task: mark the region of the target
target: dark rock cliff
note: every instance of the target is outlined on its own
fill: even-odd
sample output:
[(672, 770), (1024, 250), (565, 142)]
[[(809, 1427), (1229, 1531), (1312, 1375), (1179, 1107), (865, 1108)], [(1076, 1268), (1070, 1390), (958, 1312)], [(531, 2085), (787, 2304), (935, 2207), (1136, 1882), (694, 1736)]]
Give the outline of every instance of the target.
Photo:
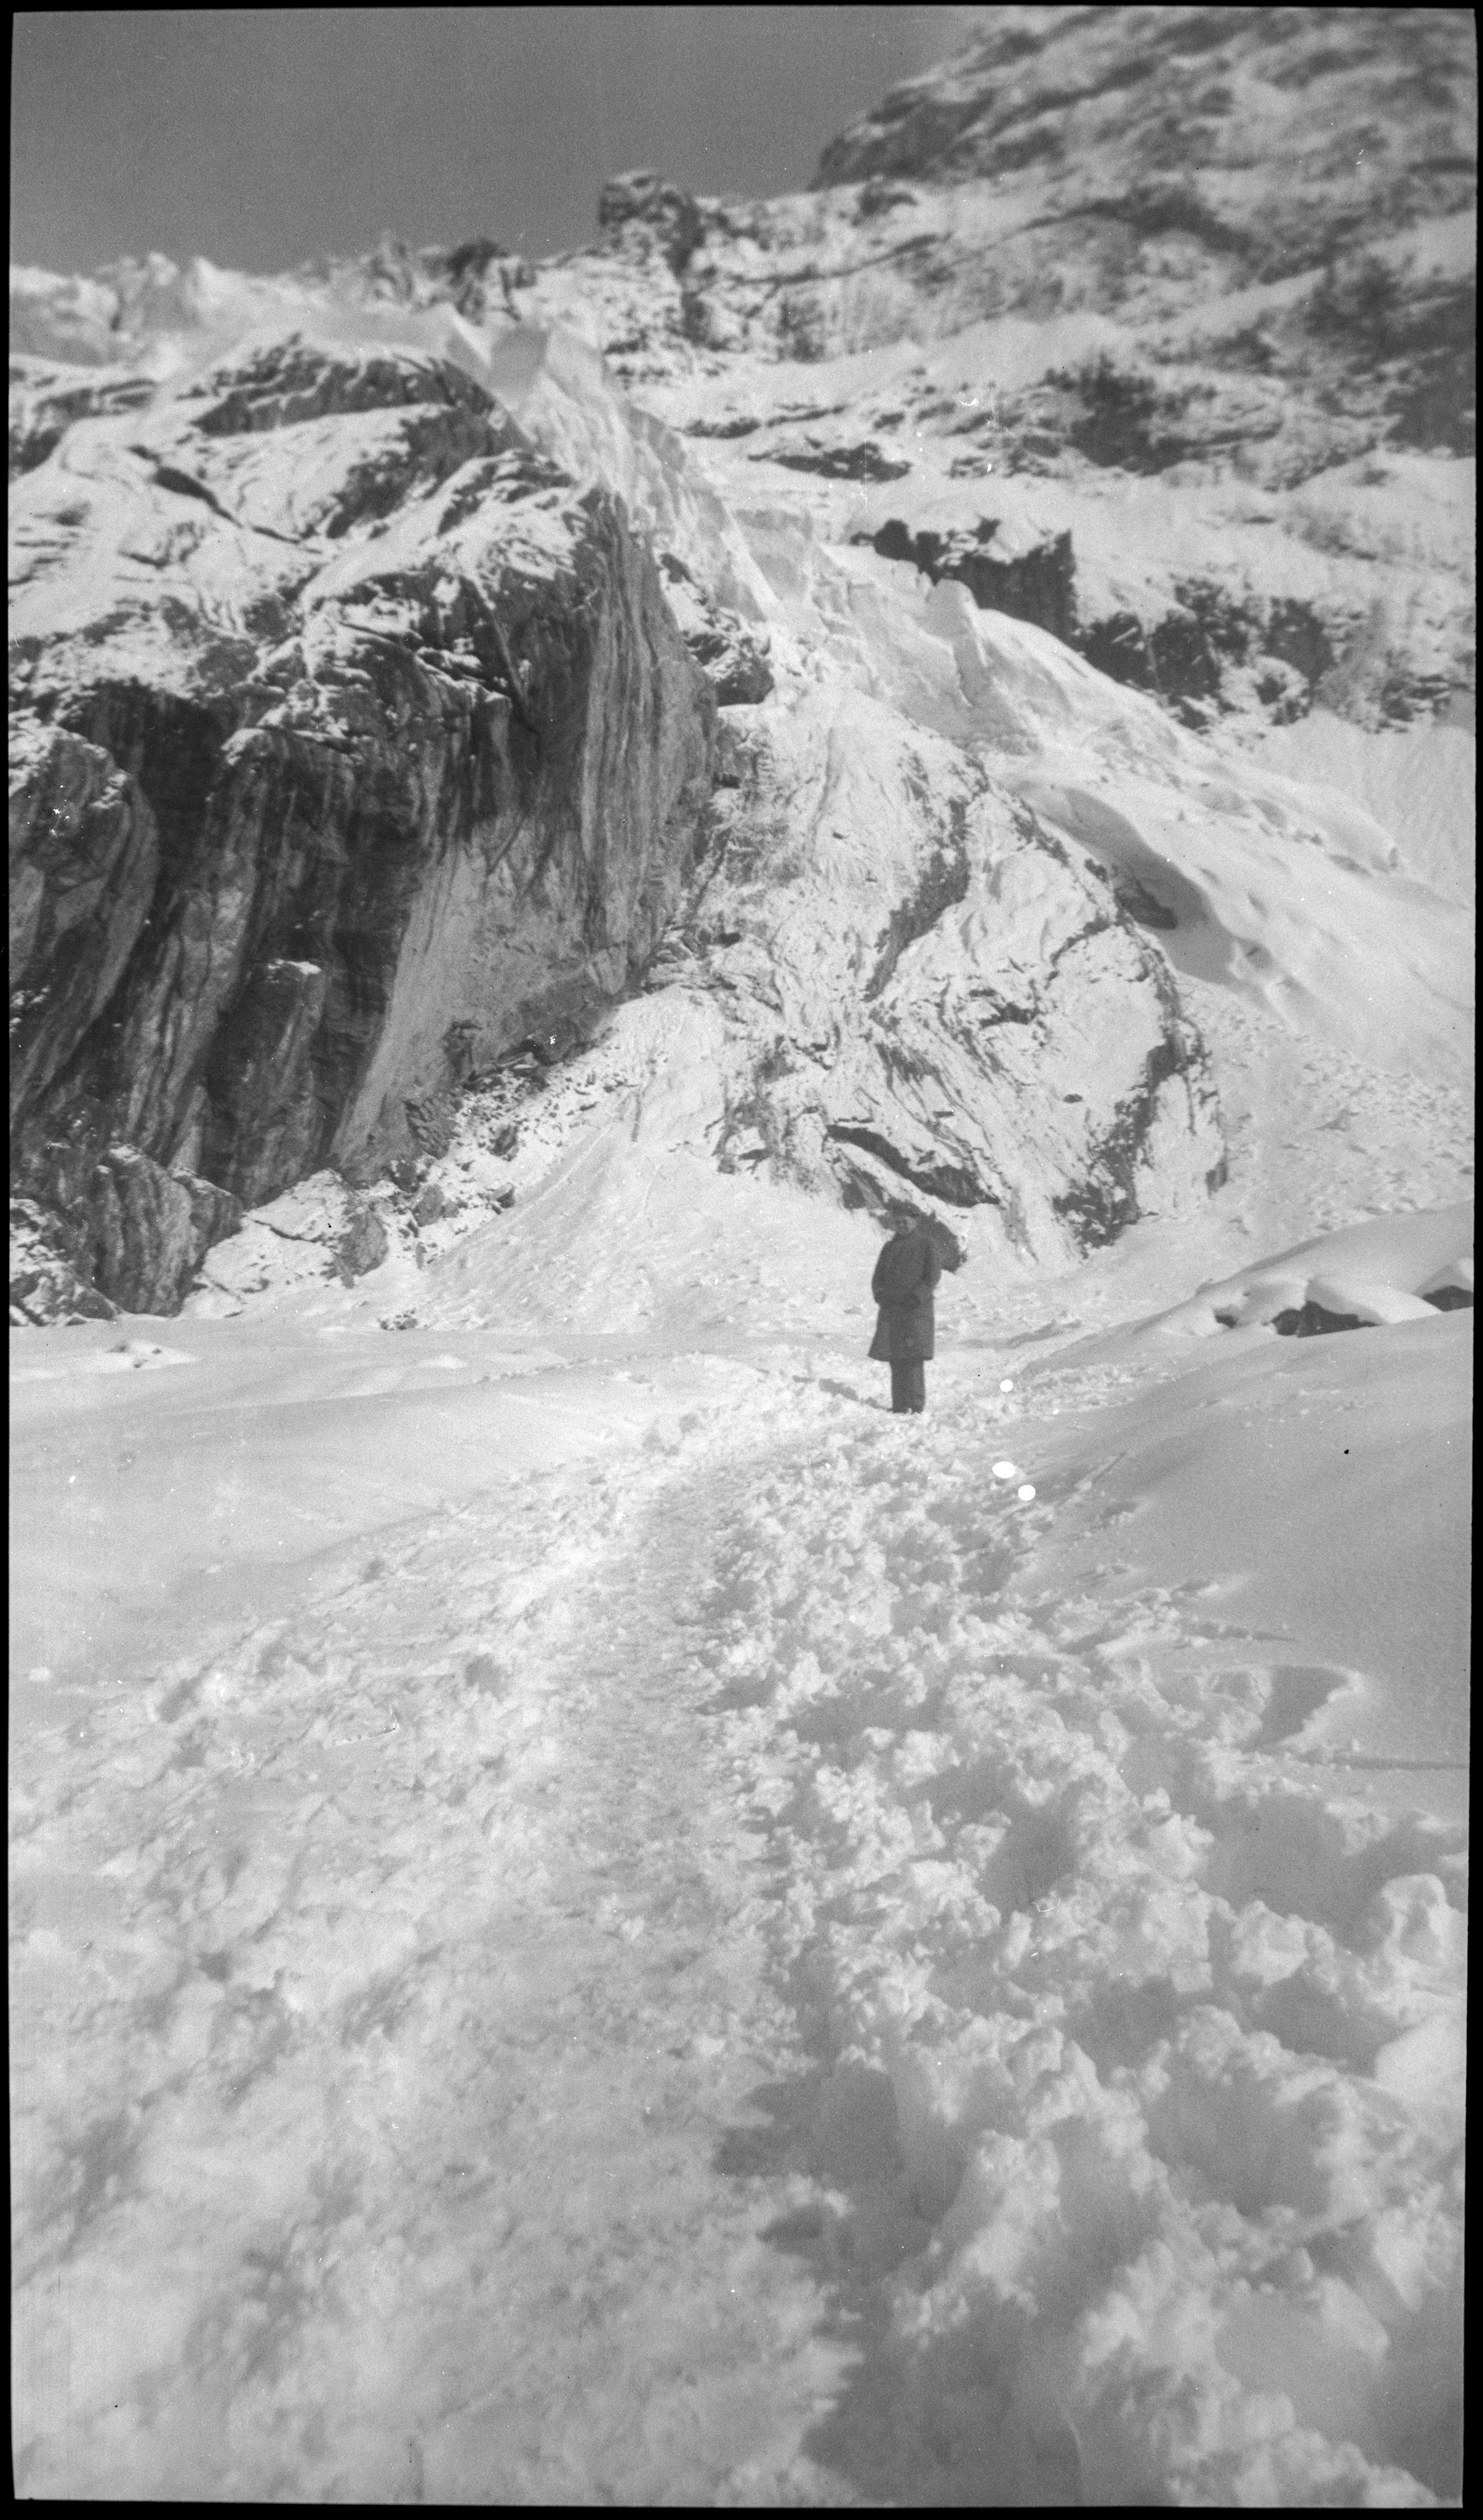
[[(385, 358), (341, 371), (303, 346), (212, 381), (204, 411), (171, 410), (169, 442), (125, 449), (153, 466), (143, 496), (154, 513), (180, 502), (173, 475), (201, 485), (199, 542), (167, 594), (114, 564), (119, 422), (101, 421), (71, 461), (90, 458), (95, 498), (67, 507), (38, 467), (26, 484), (73, 584), (96, 568), (97, 604), (83, 630), (21, 640), (22, 714), (13, 803), (12, 1178), (79, 1280), (136, 1310), (173, 1308), (205, 1248), (253, 1206), (326, 1162), (361, 1182), (437, 1135), (450, 1087), (533, 1032), (583, 1021), (641, 975), (676, 902), (708, 792), (714, 701), (668, 610), (652, 560), (607, 494), (575, 489), (459, 372)], [(269, 581), (237, 607), (236, 637), (202, 635), (217, 606), (210, 577), (251, 539), (251, 562)], [(311, 428), (320, 498), (308, 535), (298, 486)], [(285, 442), (265, 496), (263, 468), (243, 460), (275, 433)]]

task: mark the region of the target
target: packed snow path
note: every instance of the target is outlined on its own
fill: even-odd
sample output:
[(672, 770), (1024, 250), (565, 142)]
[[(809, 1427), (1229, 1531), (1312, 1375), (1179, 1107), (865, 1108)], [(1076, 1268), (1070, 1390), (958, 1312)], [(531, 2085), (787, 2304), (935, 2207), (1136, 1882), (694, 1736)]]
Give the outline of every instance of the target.
[[(735, 1807), (701, 1703), (712, 1688), (675, 1613), (693, 1595), (711, 1507), (690, 1480), (681, 1515), (631, 1470), (518, 1481), (494, 1512), (463, 1510), (384, 1545), (305, 1613), (250, 1634), (208, 1665), (87, 1717), (69, 1732), (88, 1769), (56, 1815), (99, 1907), (86, 1947), (86, 2092), (73, 2013), (68, 2091), (23, 2092), (18, 2130), (58, 2137), (23, 2272), (53, 2313), (31, 2384), (63, 2431), (38, 2449), (28, 2491), (254, 2498), (687, 2500), (792, 2459), (800, 2431), (831, 2395), (840, 2362), (813, 2280), (760, 2239), (768, 2199), (712, 2163), (754, 2087), (798, 2068), (797, 2035), (768, 1979), (749, 1880), (760, 1843)], [(48, 1964), (45, 1927), (27, 1945), (39, 1978)], [(53, 1796), (35, 1778), (34, 1834)]]
[[(1110, 1560), (1078, 1593), (1054, 1552), (1069, 1527), (1117, 1535), (1135, 1509), (1111, 1482), (1107, 1411), (1138, 1374), (1096, 1365), (1045, 1377), (1041, 1401), (944, 1372), (927, 1421), (891, 1421), (864, 1370), (812, 1383), (762, 1371), (618, 1460), (562, 1462), (340, 1553), (282, 1615), (134, 1687), (59, 1676), (18, 1760), (17, 2453), (30, 2495), (554, 2501), (1428, 2503), (1457, 2490), (1462, 1829), (1363, 1800), (1312, 1726), (1350, 1676), (1229, 1612), (1220, 1559), (1159, 1584)], [(1460, 1366), (1466, 1317), (1259, 1359), (1311, 1417), (1339, 1355), (1377, 1360), (1412, 1333)]]

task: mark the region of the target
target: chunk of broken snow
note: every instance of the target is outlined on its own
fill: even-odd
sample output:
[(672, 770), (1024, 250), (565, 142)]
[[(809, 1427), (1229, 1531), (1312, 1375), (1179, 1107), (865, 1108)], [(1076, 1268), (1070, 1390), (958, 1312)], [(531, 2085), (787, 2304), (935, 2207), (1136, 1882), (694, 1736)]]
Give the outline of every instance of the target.
[(1448, 1288), (1455, 1288), (1471, 1295), (1474, 1290), (1473, 1257), (1470, 1253), (1452, 1261), (1432, 1273), (1416, 1291), (1425, 1296), (1434, 1295)]
[(1196, 1328), (1204, 1334), (1216, 1328), (1240, 1328), (1272, 1322), (1282, 1310), (1300, 1308), (1306, 1297), (1306, 1281), (1291, 1277), (1260, 1277), (1241, 1291), (1217, 1304)]
[(1308, 1280), (1304, 1299), (1336, 1316), (1357, 1318), (1362, 1323), (1375, 1326), (1432, 1317), (1435, 1309), (1418, 1296), (1392, 1286), (1338, 1276), (1319, 1275)]
[(1380, 2048), (1372, 2068), (1374, 2081), (1423, 2120), (1435, 2137), (1455, 2125), (1461, 2135), (1465, 2090), (1465, 2029), (1461, 2005), (1443, 2004), (1426, 2019)]
[(1261, 1327), (1310, 1303), (1328, 1313), (1377, 1327), (1434, 1316), (1442, 1308), (1424, 1299), (1449, 1286), (1471, 1293), (1471, 1202), (1443, 1209), (1378, 1217), (1263, 1259), (1232, 1277), (1203, 1285), (1193, 1297), (1143, 1327), (1181, 1336), (1211, 1337), (1219, 1331)]

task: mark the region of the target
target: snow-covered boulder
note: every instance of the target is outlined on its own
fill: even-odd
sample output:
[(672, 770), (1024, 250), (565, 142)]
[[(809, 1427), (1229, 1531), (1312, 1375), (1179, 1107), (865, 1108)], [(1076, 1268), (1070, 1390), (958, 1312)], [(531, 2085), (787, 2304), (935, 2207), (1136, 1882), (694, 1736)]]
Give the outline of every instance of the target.
[(347, 1283), (377, 1268), (387, 1255), (391, 1241), (381, 1213), (331, 1170), (311, 1175), (275, 1199), (242, 1217), (238, 1230), (208, 1250), (183, 1310), (198, 1317), (216, 1318), (242, 1310), (247, 1297), (333, 1280)]

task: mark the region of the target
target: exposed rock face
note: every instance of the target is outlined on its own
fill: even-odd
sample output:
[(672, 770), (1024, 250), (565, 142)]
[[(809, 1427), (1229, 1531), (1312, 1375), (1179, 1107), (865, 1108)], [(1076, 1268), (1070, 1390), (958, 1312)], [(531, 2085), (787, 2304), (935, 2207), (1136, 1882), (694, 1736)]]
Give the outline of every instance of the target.
[(773, 688), (774, 676), (768, 655), (769, 634), (748, 626), (736, 614), (707, 596), (686, 564), (673, 553), (660, 553), (660, 564), (670, 605), (691, 653), (707, 677), (719, 706), (760, 702)]
[(56, 1321), (70, 1322), (111, 1318), (116, 1309), (59, 1247), (59, 1219), (29, 1201), (13, 1198), (10, 1205), (10, 1319), (12, 1327), (42, 1326)]
[(758, 1167), (880, 1210), (904, 1184), (955, 1223), (992, 1220), (992, 1237), (1024, 1253), (1103, 1242), (1149, 1208), (1197, 1204), (1224, 1155), (1202, 1046), (1161, 960), (1121, 906), (1106, 869), (1091, 873), (980, 763), (887, 704), (825, 685), (782, 715), (761, 712), (730, 787), (716, 796), (714, 866), (682, 930), (690, 962), (680, 983), (718, 1002), (726, 1030), (724, 1108), (713, 1150), (723, 1171)]
[(13, 361), (7, 477), (12, 479), (45, 462), (74, 420), (107, 413), (139, 408), (151, 400), (155, 388), (150, 381), (126, 376), (76, 378), (75, 372), (59, 370), (45, 362)]
[(1006, 548), (998, 518), (980, 518), (971, 530), (944, 536), (927, 527), (915, 533), (901, 520), (890, 518), (868, 539), (884, 558), (909, 561), (934, 583), (951, 576), (966, 586), (976, 605), (1035, 623), (1068, 644), (1076, 644), (1078, 630), (1073, 552), (1068, 531), (1032, 542), (1022, 552)]
[[(29, 475), (30, 565), (15, 612), (23, 698), (13, 850), (13, 1117), (20, 1187), (66, 1213), (104, 1293), (136, 1309), (171, 1308), (206, 1246), (252, 1206), (328, 1161), (363, 1175), (409, 1151), (456, 1072), (576, 1006), (600, 1006), (641, 971), (676, 903), (706, 795), (712, 702), (664, 605), (653, 562), (603, 492), (579, 492), (458, 370), (386, 358), (337, 364), (292, 341), (152, 414), (147, 443), (123, 442), (126, 421), (74, 427), (67, 481)], [(289, 461), (266, 471), (254, 454), (264, 439), (289, 439)], [(224, 573), (242, 597), (228, 633), (217, 589)], [(202, 492), (182, 527), (183, 480)]]
[(652, 170), (638, 170), (612, 178), (603, 187), (598, 207), (599, 228), (607, 237), (620, 241), (629, 249), (637, 243), (642, 256), (656, 244), (668, 267), (677, 277), (683, 272), (703, 233), (702, 216), (695, 198)]
[[(959, 530), (917, 529), (893, 517), (872, 533), (857, 536), (886, 558), (908, 561), (934, 584), (947, 577), (966, 585), (977, 606), (1035, 623), (1079, 652), (1114, 681), (1154, 695), (1172, 705), (1187, 723), (1201, 725), (1222, 711), (1233, 684), (1238, 699), (1251, 694), (1279, 724), (1300, 715), (1334, 689), (1339, 659), (1329, 632), (1311, 603), (1251, 595), (1242, 603), (1206, 579), (1175, 579), (1169, 609), (1148, 624), (1129, 609), (1114, 610), (1083, 627), (1078, 608), (1075, 557), (1070, 532), (1003, 531), (999, 518), (983, 518)], [(1392, 672), (1387, 683), (1387, 715), (1401, 720), (1414, 714), (1422, 695)]]
[(257, 1208), (239, 1231), (216, 1242), (200, 1267), (192, 1309), (208, 1315), (239, 1310), (244, 1299), (273, 1284), (312, 1283), (336, 1277), (346, 1283), (374, 1269), (386, 1255), (390, 1240), (382, 1212), (329, 1170), (311, 1175), (290, 1191)]
[(110, 1146), (81, 1189), (81, 1204), (90, 1228), (87, 1254), (92, 1280), (121, 1308), (132, 1311), (173, 1311), (178, 1306), (207, 1248), (235, 1231), (242, 1217), (241, 1202), (220, 1188), (179, 1167), (167, 1172), (134, 1147)]
[(278, 429), (299, 423), (365, 412), (411, 407), (426, 413), (457, 409), (473, 416), (469, 453), (490, 452), (490, 398), (471, 378), (445, 362), (371, 355), (352, 361), (333, 360), (296, 338), (256, 350), (234, 374), (211, 379), (202, 391), (208, 407), (194, 415), (193, 425), (203, 436), (220, 437)]
[(768, 459), (785, 470), (814, 473), (829, 479), (873, 482), (903, 478), (911, 470), (909, 463), (891, 458), (871, 438), (854, 444), (824, 444), (806, 438), (800, 442), (780, 442), (771, 448)]

